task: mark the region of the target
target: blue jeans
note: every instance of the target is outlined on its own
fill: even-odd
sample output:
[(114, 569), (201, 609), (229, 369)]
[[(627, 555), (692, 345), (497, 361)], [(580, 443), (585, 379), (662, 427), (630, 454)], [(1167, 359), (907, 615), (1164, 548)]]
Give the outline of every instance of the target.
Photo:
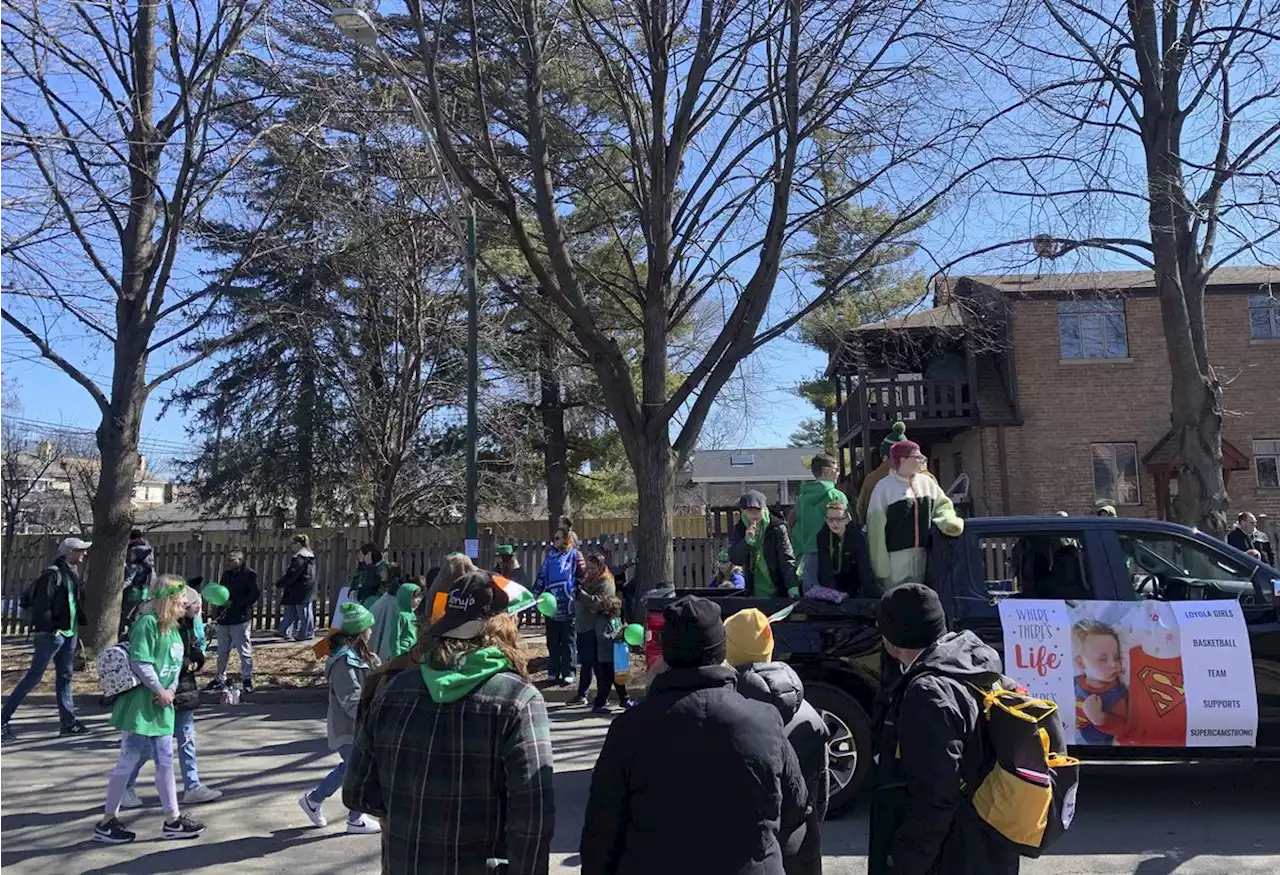
[[(200, 785), (196, 758), (194, 712), (176, 712), (174, 737), (183, 778), (184, 790), (189, 791)], [(130, 776), (126, 788), (133, 789), (136, 784), (141, 768), (152, 757), (149, 749), (137, 763)]]
[(284, 605), (280, 632), (283, 637), (292, 637), (297, 642), (309, 641), (315, 637), (315, 624), (313, 603), (309, 603), (301, 605)]
[(575, 620), (571, 617), (567, 619), (547, 618), (546, 623), (546, 637), (549, 654), (548, 659), (548, 676), (553, 679), (566, 679), (574, 676), (576, 664), (576, 635)]
[(68, 638), (59, 633), (35, 633), (34, 646), (31, 666), (3, 706), (2, 722), (7, 724), (27, 694), (42, 681), (50, 660), (55, 664), (55, 685), (61, 728), (69, 728), (77, 722), (71, 689), (77, 638), (74, 634)]
[[(341, 745), (337, 751), (340, 757), (340, 763), (332, 769), (308, 795), (313, 803), (318, 806), (335, 793), (341, 789), (347, 769), (347, 763), (353, 751), (352, 745)], [(348, 812), (348, 820), (352, 822), (359, 822), (361, 816), (359, 812)]]

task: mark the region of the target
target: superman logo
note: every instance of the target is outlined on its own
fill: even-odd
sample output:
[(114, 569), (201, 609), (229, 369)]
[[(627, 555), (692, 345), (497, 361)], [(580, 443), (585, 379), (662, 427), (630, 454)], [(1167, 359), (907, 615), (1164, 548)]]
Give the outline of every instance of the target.
[(1146, 666), (1139, 671), (1138, 679), (1150, 698), (1159, 716), (1163, 717), (1183, 704), (1185, 700), (1182, 674), (1165, 671), (1152, 666)]

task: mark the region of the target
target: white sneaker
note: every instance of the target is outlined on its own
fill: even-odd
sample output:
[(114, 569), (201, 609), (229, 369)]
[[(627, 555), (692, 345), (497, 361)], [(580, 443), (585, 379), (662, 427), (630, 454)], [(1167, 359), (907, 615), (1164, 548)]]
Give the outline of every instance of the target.
[(357, 821), (348, 819), (346, 827), (346, 832), (350, 834), (377, 834), (381, 832), (381, 827), (379, 822), (375, 819), (362, 813)]
[(185, 804), (197, 804), (211, 802), (218, 799), (223, 795), (221, 791), (202, 785), (197, 786), (185, 791), (182, 795), (181, 801)]
[(128, 787), (125, 791), (120, 804), (121, 809), (135, 809), (143, 807), (144, 803), (137, 795), (134, 789)]
[(319, 827), (323, 827), (327, 825), (327, 820), (323, 814), (319, 805), (312, 802), (307, 791), (300, 796), (298, 802), (302, 809), (314, 826)]

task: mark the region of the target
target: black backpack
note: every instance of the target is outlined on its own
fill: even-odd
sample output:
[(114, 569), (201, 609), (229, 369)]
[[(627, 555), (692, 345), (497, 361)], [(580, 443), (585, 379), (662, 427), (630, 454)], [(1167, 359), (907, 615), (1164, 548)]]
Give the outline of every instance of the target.
[(986, 688), (964, 681), (980, 705), (984, 730), (994, 761), (974, 788), (964, 788), (979, 818), (1013, 847), (1022, 856), (1038, 858), (1068, 830), (1074, 817), (1079, 778), (1079, 760), (1067, 755), (1067, 746), (1056, 703), (1031, 696), (1004, 677)]
[(23, 620), (28, 626), (31, 622), (31, 611), (34, 606), (35, 588), (37, 584), (45, 574), (51, 571), (60, 576), (62, 571), (55, 565), (50, 565), (36, 578), (28, 582), (24, 587), (19, 598), (19, 606)]

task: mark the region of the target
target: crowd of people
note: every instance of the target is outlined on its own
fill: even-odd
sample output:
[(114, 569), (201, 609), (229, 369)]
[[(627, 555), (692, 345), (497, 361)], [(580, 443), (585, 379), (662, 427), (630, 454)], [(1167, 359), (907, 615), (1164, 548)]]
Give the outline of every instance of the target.
[[(372, 543), (360, 548), (358, 567), (338, 593), (328, 627), (316, 639), (316, 561), (306, 535), (296, 535), (286, 573), (274, 583), (285, 611), (278, 636), (314, 645), (327, 685), (326, 745), (338, 761), (297, 803), (311, 825), (326, 826), (325, 801), (341, 796), (347, 833), (380, 834), (383, 875), (429, 872), (530, 874), (547, 873), (556, 817), (550, 722), (541, 689), (533, 683), (518, 630), (522, 613), (535, 605), (545, 614), (548, 686), (577, 688), (567, 705), (608, 715), (611, 690), (620, 704), (594, 767), (580, 838), (581, 871), (590, 875), (803, 875), (822, 872), (822, 827), (830, 800), (829, 732), (792, 667), (775, 660), (771, 617), (751, 607), (723, 619), (718, 600), (687, 595), (665, 605), (658, 635), (661, 656), (642, 701), (634, 702), (616, 670), (615, 650), (625, 642), (626, 598), (607, 549), (581, 543), (566, 517), (531, 582), (511, 546), (498, 546), (492, 571), (455, 552), (422, 577), (408, 577)], [(763, 494), (747, 491), (728, 547), (718, 553), (714, 585), (762, 598), (878, 599), (877, 623), (884, 650), (876, 709), (868, 868), (871, 875), (997, 875), (1018, 872), (1019, 852), (981, 822), (970, 792), (994, 761), (977, 690), (1006, 683), (998, 654), (970, 632), (950, 633), (937, 593), (922, 583), (929, 531), (958, 535), (964, 523), (928, 471), (920, 447), (896, 429), (884, 442), (885, 469), (869, 476), (855, 505), (837, 485), (835, 461), (820, 453), (790, 520), (772, 514)], [(253, 691), (252, 617), (263, 590), (241, 551), (232, 552), (220, 581), (206, 585), (155, 571), (154, 552), (135, 531), (127, 555), (120, 631), (134, 685), (114, 697), (110, 723), (122, 737), (115, 765), (106, 776), (104, 816), (94, 827), (93, 840), (118, 845), (136, 840), (119, 812), (142, 805), (134, 789), (144, 764), (153, 762), (164, 839), (192, 839), (206, 829), (185, 807), (219, 799), (220, 792), (201, 783), (196, 750), (197, 674), (205, 664), (204, 605), (216, 624), (217, 662), (208, 690), (227, 690), (230, 653), (238, 654), (241, 691)], [(82, 734), (69, 689), (77, 635), (85, 621), (78, 568), (91, 544), (69, 537), (24, 599), (36, 632), (32, 667), (3, 706), (4, 738), (12, 738), (9, 719), (52, 661), (56, 667), (61, 735)], [(1227, 541), (1265, 561), (1274, 561), (1252, 513), (1241, 513)]]

